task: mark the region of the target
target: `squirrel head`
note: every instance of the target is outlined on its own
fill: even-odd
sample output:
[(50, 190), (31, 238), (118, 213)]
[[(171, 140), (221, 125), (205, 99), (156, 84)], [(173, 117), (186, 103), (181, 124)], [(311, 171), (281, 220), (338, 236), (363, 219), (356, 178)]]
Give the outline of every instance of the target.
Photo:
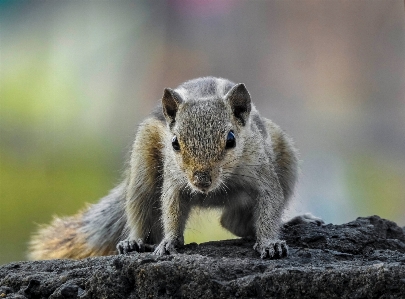
[(217, 81), (222, 80), (227, 84), (222, 84), (222, 88), (212, 88), (212, 79), (208, 81), (211, 88), (207, 87), (207, 78), (187, 82), (175, 90), (165, 89), (162, 101), (163, 112), (170, 132), (166, 141), (168, 152), (165, 153), (173, 158), (169, 160), (178, 166), (176, 174), (180, 180), (186, 182), (191, 189), (198, 192), (207, 193), (217, 188), (225, 181), (226, 175), (232, 167), (238, 163), (238, 158), (242, 154), (246, 132), (249, 128), (251, 105), (250, 95), (244, 84), (234, 84), (223, 79), (216, 79)]

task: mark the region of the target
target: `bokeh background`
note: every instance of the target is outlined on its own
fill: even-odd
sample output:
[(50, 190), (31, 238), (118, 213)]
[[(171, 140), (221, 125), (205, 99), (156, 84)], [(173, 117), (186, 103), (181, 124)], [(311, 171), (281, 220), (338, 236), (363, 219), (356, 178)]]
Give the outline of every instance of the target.
[[(209, 75), (220, 76), (246, 84), (261, 114), (274, 120), (294, 138), (301, 154), (301, 175), (295, 198), (286, 217), (309, 211), (329, 222), (343, 223), (361, 216), (377, 214), (405, 226), (405, 12), (403, 0), (358, 1), (248, 1), (190, 0), (146, 1), (0, 1), (0, 264), (24, 259), (29, 237), (39, 223), (48, 223), (54, 215), (72, 215), (87, 202), (95, 202), (120, 180), (137, 125), (159, 101), (164, 87), (174, 87), (188, 79)], [(189, 222), (186, 232), (186, 242), (232, 237), (217, 226), (217, 213), (198, 211)]]

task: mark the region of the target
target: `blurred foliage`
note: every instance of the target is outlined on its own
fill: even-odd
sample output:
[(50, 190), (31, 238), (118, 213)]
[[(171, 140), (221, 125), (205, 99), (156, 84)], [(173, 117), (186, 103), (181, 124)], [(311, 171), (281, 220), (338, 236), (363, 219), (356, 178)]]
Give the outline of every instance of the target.
[(405, 193), (405, 178), (402, 174), (402, 169), (399, 169), (394, 158), (387, 156), (378, 156), (371, 154), (362, 153), (353, 157), (351, 163), (348, 163), (347, 185), (354, 200), (354, 204), (360, 216), (367, 216), (375, 214), (377, 210), (379, 216), (389, 219), (398, 219), (403, 217), (405, 209), (405, 201), (403, 197)]
[(21, 159), (15, 156), (15, 152), (8, 152), (3, 149), (0, 153), (0, 195), (1, 201), (0, 224), (2, 240), (0, 244), (0, 263), (13, 260), (24, 260), (29, 236), (37, 228), (35, 224), (45, 223), (49, 222), (53, 214), (66, 215), (75, 213), (86, 202), (93, 201), (105, 194), (108, 189), (112, 187), (113, 175), (111, 168), (107, 161), (109, 155), (102, 151), (103, 147), (97, 144), (82, 144), (82, 148), (86, 148), (85, 152), (78, 150), (80, 148), (50, 151), (44, 147), (42, 154), (28, 159)]
[(74, 73), (67, 71), (58, 72), (57, 77), (53, 66), (46, 63), (49, 59), (48, 55), (42, 57), (25, 57), (26, 61), (20, 61), (17, 65), (7, 69), (7, 73), (3, 74), (1, 78), (0, 101), (0, 105), (1, 126), (9, 129), (17, 126), (21, 128), (32, 128), (38, 126), (62, 126), (83, 108), (78, 91), (78, 83), (74, 79)]
[(114, 176), (112, 169), (119, 169), (116, 165), (110, 166), (117, 160), (111, 153), (111, 145), (103, 142), (102, 138), (81, 130), (75, 123), (75, 117), (82, 106), (77, 93), (77, 85), (71, 72), (61, 72), (57, 78), (53, 69), (46, 62), (49, 55), (45, 54), (38, 56), (29, 56), (15, 65), (1, 76), (0, 101), (0, 225), (2, 240), (0, 244), (0, 264), (8, 261), (25, 259), (25, 253), (29, 236), (36, 228), (35, 223), (46, 223), (50, 221), (53, 214), (66, 215), (74, 213), (86, 202), (94, 201), (103, 195), (113, 186)]

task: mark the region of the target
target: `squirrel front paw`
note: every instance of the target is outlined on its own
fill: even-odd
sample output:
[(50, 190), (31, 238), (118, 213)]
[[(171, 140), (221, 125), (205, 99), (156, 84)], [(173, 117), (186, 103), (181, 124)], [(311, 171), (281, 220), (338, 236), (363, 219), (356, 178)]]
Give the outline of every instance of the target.
[(154, 252), (155, 255), (159, 255), (160, 256), (168, 254), (176, 254), (177, 252), (176, 248), (177, 248), (183, 245), (184, 243), (184, 241), (177, 239), (164, 238), (161, 242), (157, 247)]
[(268, 258), (272, 259), (273, 258), (279, 258), (286, 257), (288, 254), (288, 247), (285, 241), (281, 240), (270, 240), (266, 241), (257, 241), (254, 246), (253, 249), (257, 251), (260, 255), (262, 259)]
[(125, 254), (131, 252), (152, 252), (155, 250), (156, 246), (151, 244), (144, 244), (144, 242), (140, 239), (136, 240), (138, 241), (133, 240), (128, 239), (121, 241), (117, 244), (116, 249), (117, 247), (118, 254)]

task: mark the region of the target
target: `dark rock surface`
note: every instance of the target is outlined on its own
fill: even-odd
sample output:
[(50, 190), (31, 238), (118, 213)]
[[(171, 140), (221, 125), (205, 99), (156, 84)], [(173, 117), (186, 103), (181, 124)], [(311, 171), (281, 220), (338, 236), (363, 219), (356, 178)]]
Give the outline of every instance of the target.
[(405, 231), (393, 222), (372, 216), (341, 225), (327, 225), (303, 224), (284, 227), (283, 234), (290, 248), (289, 256), (283, 259), (271, 260), (261, 260), (253, 250), (253, 241), (241, 240), (231, 240), (188, 245), (179, 250), (180, 254), (171, 256), (157, 257), (149, 253), (92, 258), (79, 261), (65, 260), (55, 260), (31, 262), (15, 262), (0, 267), (0, 298), (191, 298), (405, 298)]

